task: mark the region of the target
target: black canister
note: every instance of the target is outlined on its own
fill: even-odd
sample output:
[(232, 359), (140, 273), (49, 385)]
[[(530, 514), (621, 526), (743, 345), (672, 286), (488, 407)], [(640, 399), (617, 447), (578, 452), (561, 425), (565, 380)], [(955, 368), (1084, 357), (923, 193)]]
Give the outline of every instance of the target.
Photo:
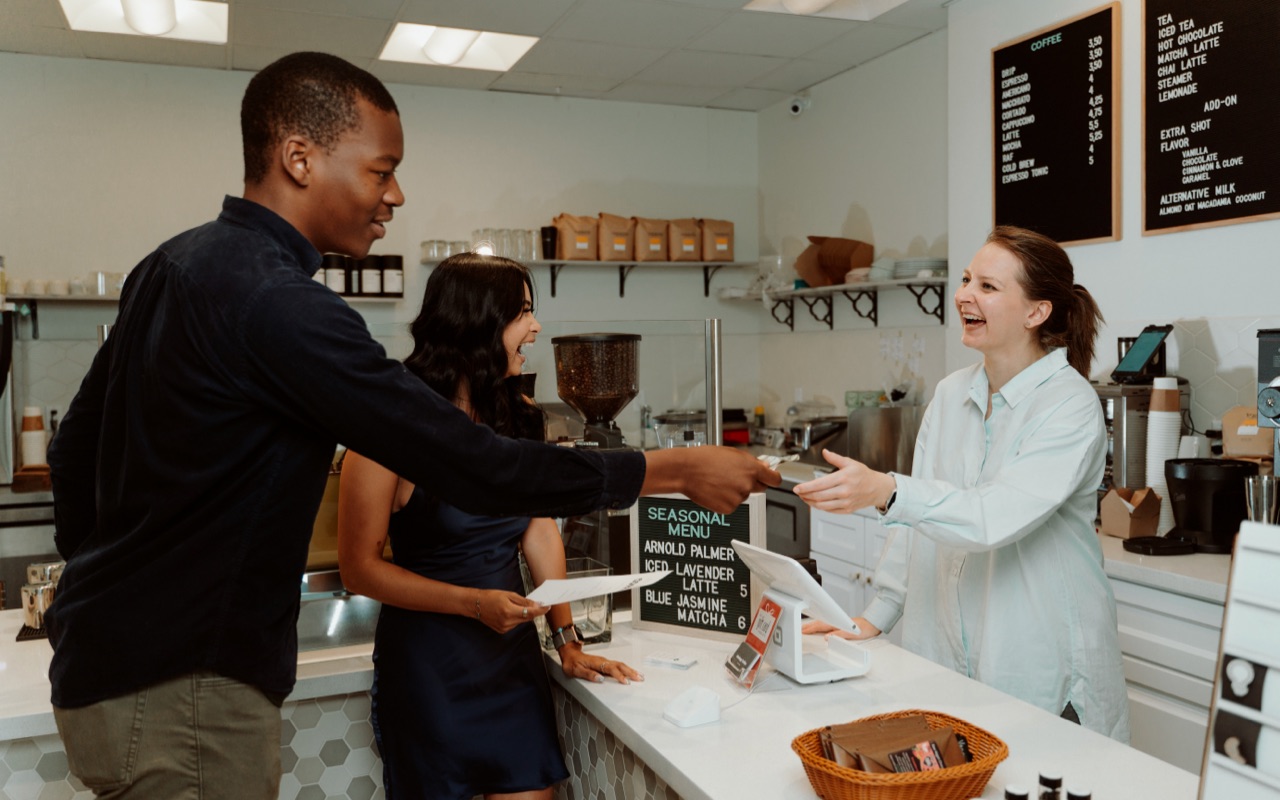
[(1165, 474), (1176, 527), (1167, 536), (1193, 541), (1198, 552), (1213, 553), (1231, 553), (1235, 535), (1246, 516), (1245, 477), (1258, 474), (1258, 465), (1254, 462), (1231, 459), (1171, 459), (1165, 462)]

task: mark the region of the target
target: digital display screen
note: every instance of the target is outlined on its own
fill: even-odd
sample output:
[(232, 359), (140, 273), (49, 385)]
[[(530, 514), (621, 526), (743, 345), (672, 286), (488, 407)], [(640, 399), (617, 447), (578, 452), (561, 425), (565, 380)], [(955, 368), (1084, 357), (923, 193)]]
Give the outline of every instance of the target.
[(1113, 377), (1138, 375), (1155, 354), (1158, 348), (1171, 331), (1171, 326), (1164, 327), (1149, 327), (1139, 334), (1136, 340), (1123, 357), (1113, 373)]

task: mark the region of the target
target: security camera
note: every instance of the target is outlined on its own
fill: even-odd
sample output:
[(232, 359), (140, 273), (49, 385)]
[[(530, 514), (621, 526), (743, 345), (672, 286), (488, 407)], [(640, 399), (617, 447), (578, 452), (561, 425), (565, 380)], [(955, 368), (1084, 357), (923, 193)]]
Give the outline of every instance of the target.
[(789, 101), (788, 107), (790, 115), (799, 116), (811, 106), (811, 98), (806, 94), (801, 94), (792, 97)]

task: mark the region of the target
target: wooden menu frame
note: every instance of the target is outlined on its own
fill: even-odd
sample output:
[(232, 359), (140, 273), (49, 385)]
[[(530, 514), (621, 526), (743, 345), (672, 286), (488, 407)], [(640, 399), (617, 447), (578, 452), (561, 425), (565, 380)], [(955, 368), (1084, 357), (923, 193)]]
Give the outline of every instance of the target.
[(1120, 129), (1121, 66), (1120, 53), (1120, 2), (1113, 2), (1034, 31), (992, 48), (993, 190), (992, 217), (995, 225), (1015, 225), (1036, 230), (1065, 245), (1113, 241), (1121, 238)]

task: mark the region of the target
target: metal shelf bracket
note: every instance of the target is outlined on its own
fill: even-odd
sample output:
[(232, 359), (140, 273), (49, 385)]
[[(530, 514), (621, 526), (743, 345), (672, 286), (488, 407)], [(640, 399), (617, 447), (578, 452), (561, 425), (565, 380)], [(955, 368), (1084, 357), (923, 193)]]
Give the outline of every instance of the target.
[[(833, 329), (833, 307), (832, 296), (828, 294), (819, 296), (801, 296), (801, 300), (805, 303), (812, 317), (817, 321), (821, 323), (825, 323), (829, 329)], [(815, 310), (815, 306), (822, 306), (825, 310), (821, 317)]]
[[(878, 326), (878, 292), (874, 290), (864, 290), (850, 291), (846, 290), (841, 293), (850, 300), (853, 311), (861, 318), (870, 320), (874, 326)], [(864, 312), (860, 305), (864, 299), (868, 301), (870, 308)]]
[[(906, 288), (912, 293), (916, 300), (918, 306), (923, 313), (933, 316), (939, 320), (940, 324), (945, 324), (945, 306), (942, 299), (943, 293), (941, 284), (926, 284), (920, 285), (906, 284)], [(933, 295), (934, 305), (932, 309), (925, 307), (924, 297), (929, 294)]]

